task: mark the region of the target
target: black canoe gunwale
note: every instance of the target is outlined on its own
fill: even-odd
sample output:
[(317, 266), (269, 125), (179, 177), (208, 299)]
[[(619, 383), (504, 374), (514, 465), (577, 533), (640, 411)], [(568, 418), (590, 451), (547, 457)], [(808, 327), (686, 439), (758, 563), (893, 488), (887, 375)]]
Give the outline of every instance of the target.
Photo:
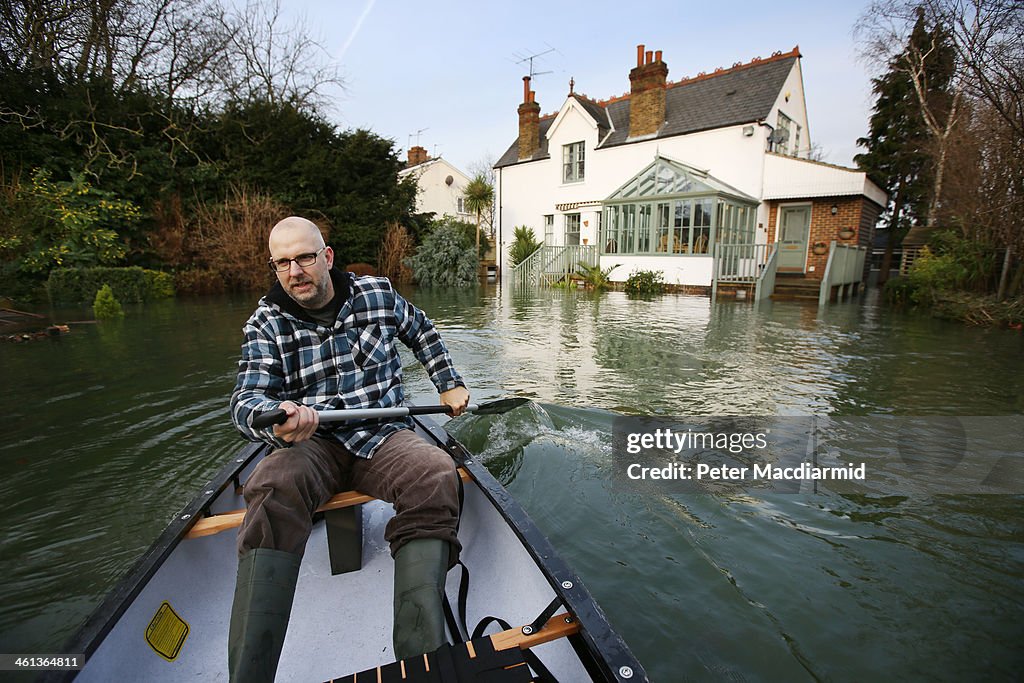
[[(483, 465), (477, 462), (465, 447), (430, 418), (412, 417), (416, 424), (468, 471), (477, 485), (520, 540), (559, 598), (578, 623), (581, 631), (568, 639), (593, 680), (608, 683), (638, 683), (648, 681), (645, 670), (610, 623), (580, 579), (557, 553), (547, 538), (536, 526), (525, 511)], [(209, 513), (212, 504), (228, 486), (237, 485), (241, 472), (269, 445), (262, 443), (251, 443), (244, 446), (172, 520), (161, 534), (90, 615), (61, 651), (80, 653), (88, 660), (198, 519)], [(77, 671), (46, 671), (38, 680), (45, 683), (73, 681)]]
[[(189, 502), (172, 520), (161, 534), (110, 592), (63, 648), (63, 652), (82, 653), (87, 662), (116, 624), (199, 518), (208, 512), (212, 504), (227, 487), (234, 484), (243, 470), (268, 445), (254, 442), (245, 445), (214, 477), (203, 489), (202, 493)], [(75, 670), (49, 672), (38, 679), (42, 683), (55, 683), (73, 680), (77, 674)]]

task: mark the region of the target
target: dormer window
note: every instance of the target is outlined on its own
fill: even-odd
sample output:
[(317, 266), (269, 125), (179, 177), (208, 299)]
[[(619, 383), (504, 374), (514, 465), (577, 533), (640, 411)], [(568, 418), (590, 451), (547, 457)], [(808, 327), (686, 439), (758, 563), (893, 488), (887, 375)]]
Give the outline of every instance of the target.
[(782, 154), (793, 156), (798, 156), (800, 138), (801, 126), (795, 122), (780, 110), (778, 113), (777, 125), (775, 133), (776, 139), (776, 146), (775, 151)]
[(578, 182), (583, 182), (585, 175), (584, 150), (584, 142), (580, 141), (563, 146), (563, 182), (567, 183)]

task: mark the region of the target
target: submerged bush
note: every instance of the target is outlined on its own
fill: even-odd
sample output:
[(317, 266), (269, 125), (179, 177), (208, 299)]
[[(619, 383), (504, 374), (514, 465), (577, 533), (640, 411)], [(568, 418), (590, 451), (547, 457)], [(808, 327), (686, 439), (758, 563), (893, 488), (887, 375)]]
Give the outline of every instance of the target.
[(642, 295), (661, 294), (664, 290), (664, 271), (638, 270), (631, 272), (625, 283), (624, 289), (627, 294), (638, 294)]
[(94, 316), (98, 320), (119, 318), (124, 316), (124, 312), (120, 303), (115, 297), (110, 285), (104, 284), (96, 294), (93, 305)]

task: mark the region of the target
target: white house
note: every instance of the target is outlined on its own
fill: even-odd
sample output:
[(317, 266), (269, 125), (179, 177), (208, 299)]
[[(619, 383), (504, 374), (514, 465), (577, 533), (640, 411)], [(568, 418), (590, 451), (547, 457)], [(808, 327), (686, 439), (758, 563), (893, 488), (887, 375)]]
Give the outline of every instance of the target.
[(475, 223), (475, 217), (466, 210), (464, 204), (464, 191), (470, 180), (468, 176), (441, 157), (431, 159), (424, 148), (420, 146), (414, 146), (409, 149), (407, 167), (398, 173), (400, 180), (410, 176), (414, 178), (418, 187), (416, 202), (416, 210), (421, 213), (432, 212), (439, 218), (448, 215), (469, 223)]
[(524, 102), (518, 106), (519, 136), (495, 164), (498, 237), (505, 258), (516, 226), (529, 225), (550, 251), (567, 246), (585, 250), (605, 268), (619, 264), (610, 279), (623, 282), (634, 269), (661, 270), (667, 283), (696, 291), (708, 291), (713, 282), (714, 258), (728, 251), (718, 245), (776, 244), (779, 271), (819, 279), (828, 256), (812, 246), (833, 241), (869, 246), (874, 224), (887, 198), (861, 171), (807, 160), (811, 136), (805, 103), (799, 48), (670, 82), (661, 51), (649, 52), (639, 45), (636, 66), (629, 72), (630, 92), (600, 101), (575, 92), (572, 80), (569, 93), (557, 113), (542, 116), (528, 77), (524, 78)]

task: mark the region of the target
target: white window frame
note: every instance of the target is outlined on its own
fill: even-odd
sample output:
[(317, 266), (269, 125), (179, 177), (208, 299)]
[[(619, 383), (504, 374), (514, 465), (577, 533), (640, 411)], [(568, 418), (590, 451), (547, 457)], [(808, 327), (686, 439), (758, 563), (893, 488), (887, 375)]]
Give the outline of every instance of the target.
[[(563, 244), (566, 246), (578, 246), (582, 243), (580, 239), (582, 223), (580, 213), (573, 213), (569, 214), (564, 214), (564, 223)], [(575, 239), (574, 243), (570, 243), (570, 235), (575, 234)], [(570, 229), (575, 226), (575, 230)]]
[(585, 180), (585, 141), (577, 141), (563, 146), (562, 179), (562, 183), (579, 183)]
[(544, 216), (544, 244), (547, 246), (554, 246), (554, 214), (548, 214)]

